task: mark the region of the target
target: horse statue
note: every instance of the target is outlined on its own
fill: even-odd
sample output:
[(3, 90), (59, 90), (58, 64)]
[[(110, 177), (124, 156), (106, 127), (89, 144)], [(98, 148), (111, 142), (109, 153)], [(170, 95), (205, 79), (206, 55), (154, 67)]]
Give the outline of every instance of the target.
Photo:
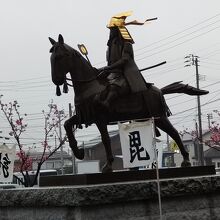
[(82, 124), (88, 126), (95, 123), (100, 133), (102, 141), (105, 148), (106, 156), (107, 160), (102, 169), (102, 173), (112, 172), (112, 165), (114, 158), (112, 152), (110, 139), (107, 128), (107, 125), (120, 121), (126, 121), (138, 119), (147, 120), (145, 119), (155, 117), (156, 135), (159, 131), (158, 128), (165, 132), (177, 143), (183, 158), (181, 166), (185, 167), (191, 165), (189, 158), (189, 154), (184, 147), (184, 146), (178, 132), (171, 123), (168, 118), (170, 114), (168, 106), (167, 106), (164, 98), (164, 94), (179, 93), (184, 93), (190, 95), (203, 95), (208, 93), (209, 91), (197, 89), (196, 88), (180, 82), (173, 83), (161, 89), (159, 89), (153, 85), (145, 91), (129, 95), (129, 97), (123, 97), (119, 100), (115, 100), (115, 102), (108, 110), (102, 108), (97, 101), (97, 96), (100, 97), (106, 91), (106, 81), (97, 77), (99, 73), (97, 69), (92, 66), (79, 52), (68, 45), (64, 43), (63, 35), (59, 35), (57, 43), (53, 38), (49, 38), (52, 45), (51, 51), (51, 71), (52, 81), (57, 87), (57, 93), (60, 93), (59, 86), (64, 84), (66, 89), (67, 83), (66, 73), (70, 73), (73, 88), (75, 95), (74, 99), (76, 114), (63, 123), (69, 141), (69, 145), (73, 152), (76, 158), (82, 160), (84, 157), (84, 148), (77, 148), (77, 142), (74, 135), (74, 129), (78, 128), (82, 128)]

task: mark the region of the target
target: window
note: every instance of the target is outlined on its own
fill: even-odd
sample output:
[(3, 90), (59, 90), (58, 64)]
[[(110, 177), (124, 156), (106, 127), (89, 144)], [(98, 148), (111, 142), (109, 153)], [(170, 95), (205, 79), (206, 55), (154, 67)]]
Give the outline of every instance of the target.
[(189, 145), (184, 145), (185, 150), (188, 152), (189, 152)]
[(46, 162), (46, 169), (53, 169), (54, 167), (54, 162)]
[(60, 168), (61, 168), (61, 163), (62, 165), (61, 161), (56, 161), (55, 164), (54, 168), (57, 168), (55, 169)]
[(198, 166), (198, 161), (194, 161), (193, 164), (193, 166)]

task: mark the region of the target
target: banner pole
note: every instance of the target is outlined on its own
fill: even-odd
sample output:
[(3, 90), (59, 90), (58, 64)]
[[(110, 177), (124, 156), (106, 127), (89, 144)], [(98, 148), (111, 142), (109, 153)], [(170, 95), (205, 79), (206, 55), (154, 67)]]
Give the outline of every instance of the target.
[(154, 116), (153, 118), (152, 116), (153, 128), (153, 144), (155, 157), (156, 163), (156, 170), (157, 184), (158, 194), (159, 210), (160, 216), (160, 220), (162, 220), (162, 211), (161, 196), (160, 182), (159, 177), (158, 159), (157, 155), (156, 144), (155, 126)]

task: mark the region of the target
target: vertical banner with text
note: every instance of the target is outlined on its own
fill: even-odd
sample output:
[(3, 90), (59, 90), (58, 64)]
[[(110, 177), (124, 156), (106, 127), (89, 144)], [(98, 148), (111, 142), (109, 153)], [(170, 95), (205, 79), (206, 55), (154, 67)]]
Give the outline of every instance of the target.
[[(158, 168), (162, 168), (162, 162), (163, 152), (163, 148), (162, 146), (158, 146), (156, 145), (157, 160), (158, 162)], [(156, 158), (154, 158), (153, 162), (148, 166), (145, 168), (151, 169), (156, 168)]]
[(154, 156), (153, 139), (152, 120), (149, 120), (145, 122), (134, 122), (127, 124), (123, 124), (119, 123), (119, 131), (122, 150), (123, 160), (123, 164), (124, 168), (141, 167), (143, 167), (151, 165), (155, 158)]
[(0, 182), (6, 183), (7, 182), (12, 182), (13, 178), (13, 172), (15, 156), (16, 147), (14, 146), (11, 148), (7, 148), (9, 147), (4, 144), (0, 146)]

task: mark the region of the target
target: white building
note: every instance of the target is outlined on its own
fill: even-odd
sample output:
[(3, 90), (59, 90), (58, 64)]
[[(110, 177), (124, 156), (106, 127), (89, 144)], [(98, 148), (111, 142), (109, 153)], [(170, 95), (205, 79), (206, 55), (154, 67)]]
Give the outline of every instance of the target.
[[(187, 134), (181, 135), (183, 143), (190, 156), (190, 160), (192, 164), (192, 166), (196, 166), (199, 165), (198, 155), (199, 155), (198, 149), (199, 151), (199, 145), (198, 140), (194, 139), (192, 136), (192, 135), (185, 133)], [(204, 163), (206, 165), (215, 165), (216, 168), (220, 168), (220, 147), (214, 145), (211, 147), (203, 143)], [(179, 152), (174, 154), (174, 159), (176, 166), (181, 166), (182, 158), (181, 154)], [(210, 141), (211, 141), (210, 135), (211, 135), (209, 130), (207, 130), (203, 132), (203, 142)]]

